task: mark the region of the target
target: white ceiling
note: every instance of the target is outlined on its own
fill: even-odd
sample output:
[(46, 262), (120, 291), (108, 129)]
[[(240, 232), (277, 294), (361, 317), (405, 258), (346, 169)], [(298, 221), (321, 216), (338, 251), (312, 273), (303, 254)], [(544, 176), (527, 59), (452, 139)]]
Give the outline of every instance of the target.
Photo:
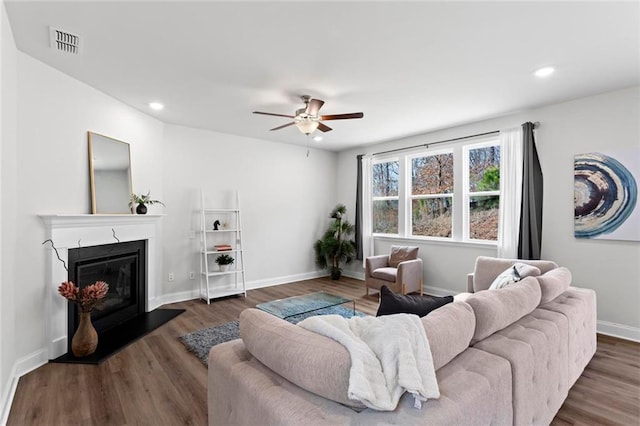
[[(293, 126), (272, 133), (268, 129), (287, 123), (287, 118), (252, 115), (253, 110), (290, 114), (302, 106), (298, 95), (307, 94), (325, 101), (322, 114), (364, 112), (364, 119), (327, 122), (333, 129), (316, 146), (336, 150), (408, 136), (548, 104), (640, 84), (640, 2), (628, 2), (216, 2), (112, 1), (106, 2), (4, 1), (18, 49), (164, 122), (286, 143), (306, 144), (306, 137)], [(83, 52), (76, 57), (49, 48), (49, 25), (81, 35)], [(555, 74), (544, 80), (533, 77), (531, 72), (544, 65), (556, 66)], [(150, 111), (146, 103), (157, 99), (167, 106), (160, 112)]]

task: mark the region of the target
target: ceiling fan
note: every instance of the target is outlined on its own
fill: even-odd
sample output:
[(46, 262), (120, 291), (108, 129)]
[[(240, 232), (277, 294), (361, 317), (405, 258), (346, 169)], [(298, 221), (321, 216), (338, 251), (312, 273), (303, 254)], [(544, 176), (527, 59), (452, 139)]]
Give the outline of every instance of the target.
[(295, 111), (295, 115), (290, 115), (264, 112), (254, 111), (253, 114), (258, 114), (291, 118), (293, 121), (289, 123), (270, 129), (272, 131), (281, 129), (289, 126), (294, 125), (303, 133), (308, 135), (317, 129), (324, 132), (333, 130), (321, 121), (363, 118), (364, 114), (362, 112), (341, 114), (319, 115), (318, 112), (325, 102), (318, 99), (312, 99), (306, 95), (300, 97), (306, 106)]

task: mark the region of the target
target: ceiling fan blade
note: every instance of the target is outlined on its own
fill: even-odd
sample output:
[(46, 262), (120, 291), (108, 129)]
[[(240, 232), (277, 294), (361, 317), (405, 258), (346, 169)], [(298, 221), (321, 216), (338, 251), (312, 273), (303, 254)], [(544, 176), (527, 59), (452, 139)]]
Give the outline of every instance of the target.
[(332, 130), (333, 129), (329, 127), (322, 123), (319, 123), (318, 127), (317, 129), (323, 132), (327, 132)]
[(294, 116), (293, 115), (279, 114), (275, 113), (271, 113), (255, 111), (252, 113), (257, 114), (273, 116), (285, 117), (290, 118), (294, 118)]
[(270, 129), (270, 131), (278, 130), (295, 124), (295, 122), (291, 122), (284, 125), (283, 125)]
[(310, 115), (314, 115), (314, 116), (318, 114), (318, 112), (323, 105), (324, 101), (317, 99), (311, 99), (308, 104), (305, 112)]
[(323, 115), (320, 119), (324, 121), (326, 120), (330, 120), (351, 119), (356, 119), (363, 118), (364, 114), (361, 112), (357, 112), (359, 113), (336, 114), (328, 115)]

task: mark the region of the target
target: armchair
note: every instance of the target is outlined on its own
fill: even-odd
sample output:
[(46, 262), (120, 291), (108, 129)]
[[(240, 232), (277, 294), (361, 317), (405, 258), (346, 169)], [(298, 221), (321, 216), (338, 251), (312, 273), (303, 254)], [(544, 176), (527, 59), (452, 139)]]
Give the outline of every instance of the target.
[(393, 292), (404, 294), (414, 292), (423, 293), (423, 266), (422, 261), (418, 256), (418, 247), (402, 246), (391, 246), (391, 255), (382, 255), (367, 257), (365, 261), (365, 280), (366, 294), (369, 295), (369, 288), (374, 289), (379, 291), (383, 285), (387, 285)]

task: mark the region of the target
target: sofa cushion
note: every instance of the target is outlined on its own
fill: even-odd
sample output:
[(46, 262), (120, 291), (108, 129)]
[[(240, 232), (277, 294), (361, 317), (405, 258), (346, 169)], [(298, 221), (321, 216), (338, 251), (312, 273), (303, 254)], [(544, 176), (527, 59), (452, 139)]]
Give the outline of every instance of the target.
[(467, 349), (474, 334), (476, 319), (471, 306), (463, 302), (447, 304), (433, 311), (428, 315), (421, 318), (431, 348), (435, 371), (446, 365), (458, 355)]
[(372, 271), (371, 276), (375, 278), (387, 281), (394, 282), (396, 281), (397, 272), (397, 268), (387, 267), (382, 267), (384, 268), (379, 268)]
[[(257, 309), (245, 309), (240, 316), (240, 334), (248, 351), (264, 365), (287, 380), (306, 390), (336, 402), (355, 407), (364, 407), (357, 402), (348, 399), (347, 395), (351, 363), (348, 351), (339, 343), (329, 338), (309, 331)], [(467, 348), (475, 329), (475, 319), (471, 307), (464, 302), (447, 304), (421, 319), (428, 338), (436, 371), (448, 363)]]
[(540, 269), (534, 266), (519, 262), (516, 262), (496, 277), (489, 288), (491, 290), (500, 289), (508, 285), (519, 281), (528, 276), (536, 276), (540, 275)]
[(401, 313), (414, 314), (423, 317), (432, 311), (448, 303), (453, 302), (453, 296), (437, 297), (418, 295), (405, 295), (394, 293), (385, 285), (380, 288), (380, 304), (376, 316), (389, 315)]
[(418, 251), (418, 247), (410, 246), (392, 246), (388, 264), (390, 267), (397, 268), (398, 264), (404, 261), (412, 260), (417, 259)]
[(401, 398), (398, 408), (390, 413), (366, 409), (359, 412), (306, 391), (286, 380), (265, 366), (249, 353), (240, 339), (214, 346), (209, 356), (208, 391), (208, 421), (210, 426), (249, 425), (413, 425), (421, 424), (446, 425), (474, 424), (479, 425), (511, 425), (513, 416), (512, 409), (511, 367), (507, 360), (480, 350), (470, 348), (436, 373), (441, 395), (439, 399), (430, 399), (419, 409), (414, 408), (414, 398), (407, 392)]
[(542, 274), (559, 266), (555, 262), (544, 260), (529, 260), (507, 259), (503, 259), (484, 256), (479, 256), (476, 261), (473, 278), (473, 291), (477, 292), (488, 289), (497, 276), (515, 263), (519, 262), (534, 266), (538, 268)]
[(540, 304), (541, 292), (537, 279), (533, 277), (527, 277), (519, 282), (506, 287), (498, 291), (481, 291), (470, 296), (466, 301), (472, 308), (476, 317), (476, 328), (471, 345), (508, 326), (534, 310)]
[(596, 351), (596, 325), (597, 319), (596, 294), (593, 290), (573, 287), (569, 287), (565, 292), (551, 301), (539, 306), (540, 310), (545, 309), (560, 313), (567, 318), (569, 328), (568, 337), (569, 373), (568, 371), (569, 387), (573, 386)]
[(568, 320), (561, 314), (541, 309), (535, 310), (504, 329), (475, 344), (474, 348), (483, 350), (508, 360), (511, 365), (513, 384), (513, 425), (549, 425), (568, 394), (567, 370), (568, 356)]
[(357, 407), (365, 407), (361, 403), (349, 399), (347, 395), (351, 362), (347, 349), (337, 342), (329, 338), (304, 329), (258, 309), (245, 309), (240, 316), (240, 335), (250, 353), (263, 364), (281, 376), (300, 387), (313, 393), (342, 404)]
[(568, 289), (571, 283), (572, 277), (571, 273), (566, 267), (560, 267), (549, 271), (542, 275), (537, 277), (541, 290), (541, 305), (550, 302)]

